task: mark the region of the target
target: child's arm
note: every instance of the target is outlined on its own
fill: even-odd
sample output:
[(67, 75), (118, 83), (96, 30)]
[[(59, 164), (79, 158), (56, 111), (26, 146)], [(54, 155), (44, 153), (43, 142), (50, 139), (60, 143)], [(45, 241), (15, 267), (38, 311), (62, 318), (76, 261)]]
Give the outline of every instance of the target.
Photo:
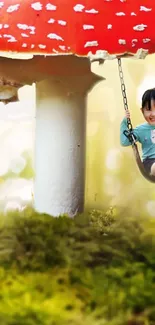
[(126, 130), (128, 130), (127, 125), (127, 118), (125, 117), (122, 121), (120, 127), (120, 142), (122, 146), (130, 146), (131, 144), (129, 140), (124, 134), (123, 132)]
[[(131, 144), (129, 140), (124, 134), (123, 132), (126, 130), (128, 130), (127, 123), (127, 118), (130, 118), (130, 114), (127, 110), (125, 118), (122, 121), (120, 127), (120, 142), (122, 146), (130, 146)], [(136, 128), (134, 129), (133, 130), (133, 134), (136, 138), (137, 142), (139, 140), (138, 133), (138, 129)]]

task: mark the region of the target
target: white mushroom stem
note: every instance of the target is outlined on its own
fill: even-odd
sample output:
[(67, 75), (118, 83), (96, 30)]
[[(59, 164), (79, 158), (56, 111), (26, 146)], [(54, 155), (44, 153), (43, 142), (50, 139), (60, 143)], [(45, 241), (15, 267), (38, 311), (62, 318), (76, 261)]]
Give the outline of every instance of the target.
[(82, 212), (84, 207), (85, 177), (85, 152), (86, 130), (86, 96), (88, 88), (93, 84), (90, 76), (86, 77), (68, 77), (56, 79), (45, 80), (36, 84), (37, 107), (36, 112), (36, 134), (35, 157), (35, 169), (34, 204), (37, 211), (47, 213), (54, 216), (67, 213), (72, 216), (77, 212)]

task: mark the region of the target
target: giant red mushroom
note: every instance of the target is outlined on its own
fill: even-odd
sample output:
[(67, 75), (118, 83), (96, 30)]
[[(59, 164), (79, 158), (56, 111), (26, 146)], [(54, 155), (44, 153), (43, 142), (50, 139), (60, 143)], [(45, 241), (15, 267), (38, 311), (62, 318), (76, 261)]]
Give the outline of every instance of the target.
[(155, 35), (153, 26), (155, 10), (155, 0), (49, 0), (36, 1), (32, 0), (2, 0), (0, 4), (0, 71), (1, 79), (5, 80), (4, 87), (11, 83), (12, 87), (18, 84), (18, 88), (24, 84), (36, 83), (36, 124), (35, 159), (35, 190), (34, 194), (35, 206), (38, 211), (56, 215), (67, 213), (73, 215), (78, 211), (83, 210), (84, 202), (85, 162), (86, 96), (88, 92), (101, 78), (91, 72), (91, 60), (98, 60), (113, 59), (119, 56), (133, 56), (141, 58), (147, 54), (155, 52)]

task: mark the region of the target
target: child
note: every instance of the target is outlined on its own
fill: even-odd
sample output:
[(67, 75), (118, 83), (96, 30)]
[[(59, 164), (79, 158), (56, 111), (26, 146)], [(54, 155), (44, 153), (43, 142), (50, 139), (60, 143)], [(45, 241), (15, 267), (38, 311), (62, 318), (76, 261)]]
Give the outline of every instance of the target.
[[(141, 110), (145, 120), (146, 120), (146, 123), (140, 125), (133, 129), (133, 133), (136, 139), (136, 141), (140, 142), (142, 146), (142, 159), (145, 170), (150, 174), (154, 176), (155, 176), (155, 88), (147, 90), (143, 95), (142, 98), (142, 106)], [(127, 146), (131, 145), (129, 139), (125, 136), (123, 132), (128, 129), (127, 128), (127, 118), (130, 118), (130, 114), (129, 111), (126, 111), (126, 116), (123, 120), (120, 127), (120, 141), (122, 146)]]

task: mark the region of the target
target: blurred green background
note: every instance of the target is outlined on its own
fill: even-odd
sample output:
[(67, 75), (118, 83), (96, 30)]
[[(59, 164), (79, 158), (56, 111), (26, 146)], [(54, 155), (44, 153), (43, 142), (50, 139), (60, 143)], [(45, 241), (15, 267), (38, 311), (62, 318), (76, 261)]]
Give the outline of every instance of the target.
[[(124, 111), (117, 65), (117, 60), (106, 61), (102, 66), (95, 62), (92, 66), (92, 71), (106, 78), (102, 83), (97, 84), (88, 96), (87, 117), (87, 142), (86, 177), (86, 208), (102, 208), (106, 205), (111, 206), (130, 206), (133, 210), (138, 209), (155, 217), (155, 192), (154, 185), (146, 181), (140, 174), (134, 160), (131, 148), (121, 148), (119, 140), (119, 133), (120, 123), (124, 115)], [(33, 161), (35, 126), (35, 88), (27, 86), (20, 90), (20, 102), (6, 105), (0, 104), (0, 146), (1, 150), (0, 169), (0, 209), (5, 211), (15, 208), (20, 208), (33, 201)], [(127, 59), (123, 59), (124, 75), (133, 124), (136, 125), (144, 121), (140, 111), (141, 96), (146, 89), (155, 85), (155, 55), (150, 55), (145, 60)]]

